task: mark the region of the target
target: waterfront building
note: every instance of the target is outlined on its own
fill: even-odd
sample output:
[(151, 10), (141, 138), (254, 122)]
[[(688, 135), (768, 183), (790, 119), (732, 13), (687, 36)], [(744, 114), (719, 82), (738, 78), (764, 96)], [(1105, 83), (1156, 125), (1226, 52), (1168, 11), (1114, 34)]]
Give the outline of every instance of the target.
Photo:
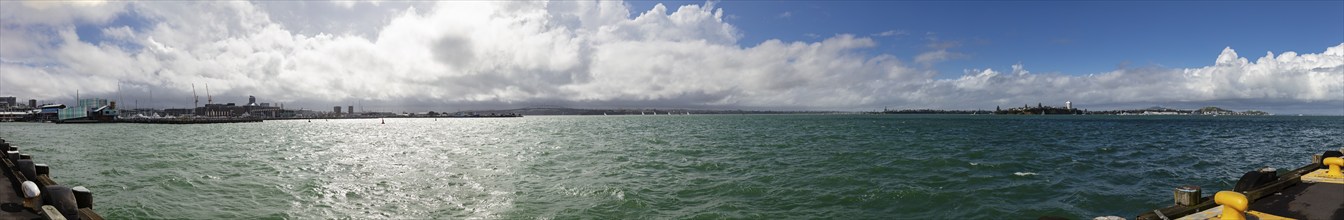
[(194, 115), (195, 113), (194, 109), (182, 108), (176, 108), (172, 109), (164, 109), (163, 111), (166, 116), (179, 116), (190, 115)]
[(1066, 109), (1072, 110), (1073, 109), (1071, 101), (1066, 101), (1065, 105)]
[(229, 117), (242, 116), (252, 111), (254, 107), (248, 106), (240, 106), (235, 103), (228, 103), (224, 104), (208, 104), (204, 107), (197, 108), (197, 112), (204, 116), (218, 116)]
[(30, 99), (28, 102), (28, 107), (31, 108), (35, 109), (39, 107), (37, 104), (37, 100), (33, 99)]
[(13, 107), (17, 105), (17, 101), (16, 97), (0, 97), (0, 107), (7, 108)]
[(337, 115), (341, 114), (341, 106), (334, 106), (333, 109), (333, 113)]
[(255, 96), (249, 96), (249, 99), (248, 106), (255, 106), (256, 104), (256, 100)]
[(348, 106), (347, 111), (347, 112), (349, 115), (353, 115), (354, 113), (354, 106)]
[(113, 118), (118, 114), (115, 102), (110, 102), (106, 99), (96, 98), (90, 98), (88, 99), (79, 99), (76, 105), (72, 107), (59, 110), (58, 115), (58, 120), (83, 119), (92, 119), (101, 120), (105, 119), (110, 120), (109, 116)]

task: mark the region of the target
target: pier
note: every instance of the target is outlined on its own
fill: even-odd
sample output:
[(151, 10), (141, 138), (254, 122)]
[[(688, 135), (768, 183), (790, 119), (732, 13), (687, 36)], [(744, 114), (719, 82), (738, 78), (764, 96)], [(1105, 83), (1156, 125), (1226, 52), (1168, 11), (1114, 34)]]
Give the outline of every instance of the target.
[(104, 219), (93, 210), (92, 194), (88, 189), (82, 186), (76, 186), (72, 187), (61, 185), (50, 178), (50, 167), (46, 164), (35, 163), (30, 155), (20, 153), (18, 147), (11, 144), (0, 138), (0, 151), (5, 153), (0, 159), (0, 166), (4, 166), (3, 173), (6, 181), (0, 182), (0, 186), (8, 192), (0, 192), (0, 219), (68, 219), (101, 220)]
[(118, 119), (114, 122), (123, 123), (131, 123), (154, 124), (203, 124), (226, 123), (238, 123), (261, 122), (264, 120), (257, 118), (161, 118), (157, 119)]
[(1141, 213), (1135, 218), (1139, 220), (1203, 219), (1344, 219), (1344, 201), (1339, 198), (1344, 195), (1344, 176), (1339, 169), (1344, 166), (1343, 147), (1339, 150), (1326, 151), (1321, 154), (1313, 155), (1311, 164), (1283, 173), (1273, 168), (1262, 168), (1258, 170), (1249, 171), (1240, 178), (1233, 189), (1218, 192), (1211, 196), (1202, 197), (1201, 189), (1196, 186), (1184, 186), (1174, 190), (1175, 205)]

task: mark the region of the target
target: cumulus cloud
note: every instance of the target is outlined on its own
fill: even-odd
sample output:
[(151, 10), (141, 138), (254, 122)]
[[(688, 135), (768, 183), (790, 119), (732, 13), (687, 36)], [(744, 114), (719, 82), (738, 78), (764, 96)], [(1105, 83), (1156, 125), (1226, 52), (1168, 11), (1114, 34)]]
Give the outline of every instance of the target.
[(904, 30), (889, 30), (883, 32), (872, 34), (872, 36), (882, 37), (903, 36), (909, 35), (909, 32), (908, 32)]
[(917, 63), (925, 64), (926, 66), (930, 66), (936, 63), (952, 59), (964, 57), (966, 55), (959, 53), (951, 52), (946, 49), (937, 49), (939, 50), (928, 51), (917, 55), (914, 60)]
[[(724, 20), (724, 10), (710, 3), (670, 8), (661, 4), (643, 10), (615, 1), (378, 3), (314, 2), (323, 11), (355, 11), (370, 8), (378, 13), (356, 13), (359, 21), (342, 23), (333, 13), (306, 11), (303, 6), (267, 2), (108, 2), (103, 4), (38, 6), (0, 1), (4, 19), (0, 19), (0, 94), (68, 103), (77, 88), (82, 94), (115, 98), (119, 87), (125, 104), (133, 100), (148, 102), (151, 90), (157, 107), (190, 107), (191, 90), (209, 85), (213, 95), (236, 103), (251, 94), (262, 100), (312, 108), (358, 103), (381, 103), (409, 111), (553, 105), (580, 107), (626, 107), (763, 108), (865, 110), (884, 106), (916, 108), (977, 108), (1070, 100), (1081, 106), (1200, 102), (1305, 103), (1328, 110), (1344, 102), (1344, 43), (1320, 53), (1267, 55), (1252, 62), (1227, 48), (1210, 66), (1182, 69), (1151, 68), (1125, 69), (1089, 75), (1035, 74), (1016, 64), (1008, 74), (992, 69), (971, 70), (960, 78), (938, 79), (930, 65), (963, 55), (946, 50), (959, 45), (956, 41), (939, 41), (930, 33), (930, 50), (911, 58), (866, 52), (879, 44), (868, 37), (841, 34), (811, 42), (768, 40), (755, 45), (740, 45), (741, 32)], [(113, 26), (110, 21), (120, 17), (135, 17), (149, 22), (142, 26)], [(97, 26), (100, 37), (80, 36), (75, 25)]]

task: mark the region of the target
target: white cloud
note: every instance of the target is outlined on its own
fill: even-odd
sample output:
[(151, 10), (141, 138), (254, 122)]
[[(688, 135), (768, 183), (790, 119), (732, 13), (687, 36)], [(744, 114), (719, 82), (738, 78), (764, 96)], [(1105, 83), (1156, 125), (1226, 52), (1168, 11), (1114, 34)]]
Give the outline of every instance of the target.
[(931, 65), (940, 62), (952, 59), (964, 57), (966, 55), (959, 53), (951, 52), (946, 49), (939, 49), (937, 50), (929, 51), (919, 54), (915, 58), (915, 62), (927, 65)]
[[(866, 36), (836, 35), (813, 43), (770, 40), (754, 45), (738, 45), (742, 34), (723, 19), (724, 12), (711, 4), (633, 9), (621, 2), (599, 1), (522, 2), (439, 2), (433, 5), (359, 4), (349, 9), (322, 2), (333, 10), (378, 10), (356, 16), (377, 21), (342, 27), (341, 20), (305, 19), (301, 5), (237, 2), (111, 2), (101, 5), (53, 13), (16, 13), (15, 3), (4, 2), (0, 54), (0, 94), (47, 100), (73, 98), (73, 88), (87, 94), (114, 94), (118, 83), (133, 90), (129, 96), (142, 99), (152, 89), (163, 106), (189, 106), (191, 86), (209, 85), (216, 97), (240, 99), (252, 94), (263, 100), (316, 107), (357, 102), (396, 102), (424, 108), (525, 105), (554, 103), (616, 107), (771, 108), (865, 110), (882, 106), (921, 108), (985, 108), (989, 106), (1070, 100), (1081, 106), (1134, 103), (1205, 102), (1225, 100), (1266, 100), (1302, 103), (1339, 103), (1344, 100), (1344, 43), (1317, 54), (1286, 53), (1250, 61), (1227, 49), (1210, 66), (1185, 69), (1125, 69), (1084, 76), (1030, 73), (1019, 64), (1007, 75), (991, 69), (975, 70), (957, 79), (938, 79), (928, 65), (965, 55), (946, 50), (960, 44), (928, 34), (931, 50), (906, 60), (890, 55), (867, 53), (878, 44)], [(144, 27), (100, 26), (106, 42), (86, 42), (74, 33), (75, 23), (102, 25), (117, 15), (142, 17), (152, 23)]]
[(791, 11), (786, 11), (781, 13), (776, 16), (778, 18), (790, 18), (792, 15)]
[(887, 30), (889, 31), (879, 32), (881, 33), (872, 34), (872, 36), (882, 37), (903, 36), (909, 35), (909, 32), (908, 32), (904, 30)]

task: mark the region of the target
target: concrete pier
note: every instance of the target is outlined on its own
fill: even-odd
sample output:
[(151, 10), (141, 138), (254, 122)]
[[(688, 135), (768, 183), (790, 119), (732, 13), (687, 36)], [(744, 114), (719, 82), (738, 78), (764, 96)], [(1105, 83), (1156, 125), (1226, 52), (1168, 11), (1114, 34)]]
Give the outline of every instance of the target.
[(103, 218), (92, 209), (93, 200), (92, 194), (87, 188), (80, 186), (70, 187), (59, 184), (50, 178), (50, 167), (45, 164), (37, 164), (33, 162), (31, 155), (21, 154), (18, 148), (0, 138), (0, 152), (6, 152), (0, 159), (1, 172), (5, 180), (0, 182), (0, 217), (0, 219), (69, 219), (102, 220)]

